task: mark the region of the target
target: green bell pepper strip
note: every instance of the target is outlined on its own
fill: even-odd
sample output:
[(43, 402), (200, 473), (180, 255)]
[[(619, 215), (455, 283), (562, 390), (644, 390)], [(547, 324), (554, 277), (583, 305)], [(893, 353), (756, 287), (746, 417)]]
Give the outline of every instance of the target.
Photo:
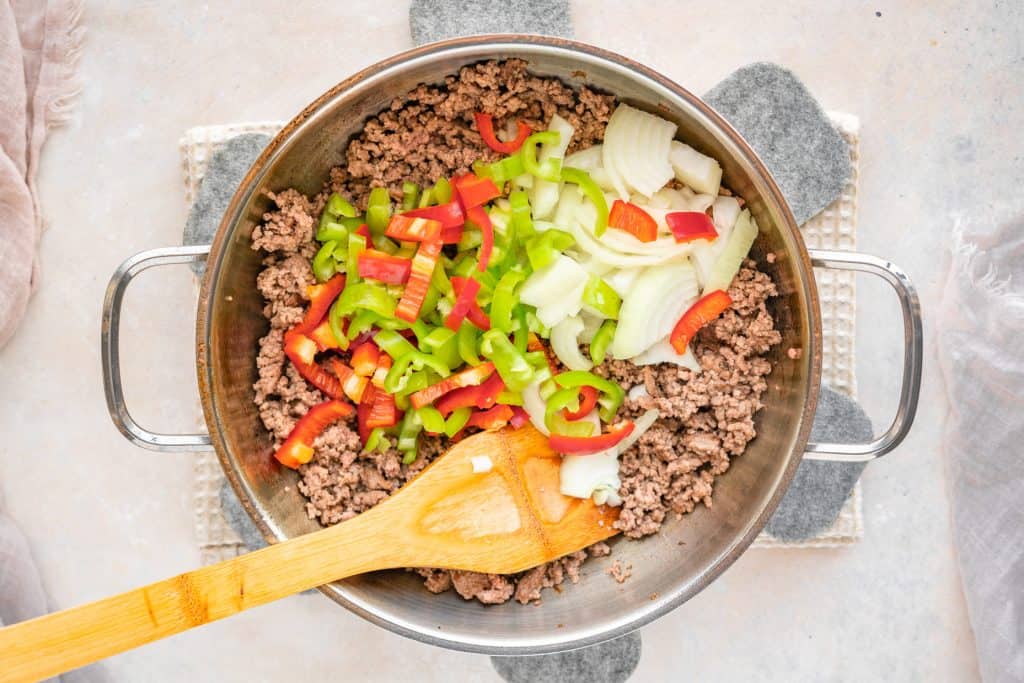
[(579, 409), (579, 390), (574, 388), (564, 388), (555, 392), (546, 400), (545, 417), (545, 424), (551, 432), (574, 437), (586, 437), (592, 435), (594, 426), (589, 420), (567, 421), (562, 412), (566, 407), (574, 411)]
[(402, 210), (405, 211), (411, 210), (416, 208), (418, 203), (420, 192), (420, 187), (414, 183), (406, 181), (407, 182), (403, 182), (403, 189)]
[(576, 168), (567, 167), (562, 169), (561, 174), (562, 180), (573, 183), (578, 185), (585, 195), (594, 205), (597, 211), (597, 216), (594, 227), (594, 234), (598, 237), (602, 236), (607, 228), (609, 213), (608, 205), (603, 192), (600, 187), (590, 176), (587, 172)]
[(449, 203), (452, 199), (452, 187), (449, 181), (445, 178), (441, 176), (436, 182), (431, 189), (431, 201), (439, 205)]
[(413, 410), (407, 411), (399, 429), (399, 432), (396, 449), (403, 453), (402, 464), (410, 464), (415, 461), (418, 454), (418, 437), (423, 428), (423, 425), (417, 411)]
[(455, 368), (463, 363), (459, 350), (457, 334), (448, 328), (441, 326), (434, 329), (423, 341), (426, 347), (430, 349), (432, 354), (451, 368)]
[(520, 240), (533, 236), (535, 233), (527, 192), (521, 190), (517, 190), (510, 193), (509, 197), (509, 201), (511, 205), (511, 218), (510, 223)]
[(365, 238), (361, 235), (351, 233), (348, 238), (348, 249), (346, 265), (346, 281), (347, 287), (359, 282), (361, 279), (358, 272), (358, 261), (359, 257), (365, 250)]
[(528, 362), (530, 362), (532, 366), (538, 367), (547, 366), (547, 355), (542, 351), (528, 351), (524, 354)]
[(451, 276), (458, 276), (466, 278), (472, 277), (477, 271), (477, 261), (470, 253), (464, 253), (456, 262), (453, 266), (451, 272)]
[(431, 375), (427, 370), (408, 373), (403, 379), (398, 382), (402, 385), (394, 391), (395, 397), (403, 397), (426, 388), (431, 385)]
[(344, 224), (336, 221), (334, 217), (325, 212), (322, 216), (318, 225), (316, 235), (316, 239), (321, 242), (333, 241), (338, 242), (347, 242), (349, 230)]
[(371, 452), (379, 447), (382, 441), (385, 441), (386, 432), (384, 428), (377, 427), (372, 429), (363, 448), (363, 452)]
[(381, 330), (375, 335), (374, 340), (378, 347), (390, 356), (394, 361), (400, 357), (416, 351), (416, 348), (400, 334), (392, 330)]
[(347, 200), (337, 193), (333, 193), (328, 199), (324, 210), (332, 216), (341, 217), (354, 217), (358, 216), (358, 210)]
[(479, 334), (478, 329), (467, 321), (463, 321), (457, 333), (458, 345), (458, 352), (463, 361), (472, 366), (480, 365), (482, 361), (477, 354), (477, 345)]
[(454, 306), (453, 302), (447, 298), (443, 298), (438, 301), (436, 308), (436, 312), (439, 316), (442, 322), (439, 324), (443, 324), (443, 322), (451, 312), (453, 310)]
[(589, 350), (591, 358), (595, 365), (599, 365), (604, 362), (607, 350), (613, 339), (617, 325), (614, 320), (606, 320), (602, 324), (591, 340)]
[(585, 287), (582, 299), (583, 303), (599, 313), (605, 318), (614, 319), (618, 318), (621, 302), (621, 298), (615, 290), (600, 277), (596, 275), (591, 275)]
[(399, 245), (392, 240), (382, 235), (371, 235), (371, 242), (376, 249), (390, 255), (396, 255), (400, 249)]
[(453, 288), (447, 275), (444, 267), (435, 267), (431, 279), (431, 285), (439, 291), (442, 295), (454, 302), (455, 297)]
[(410, 325), (410, 326), (417, 340), (417, 344), (420, 348), (420, 351), (429, 352), (429, 349), (424, 345), (424, 341), (433, 329), (423, 321), (418, 319)]
[(473, 171), (480, 177), (490, 178), (499, 188), (505, 183), (521, 175), (526, 171), (522, 155), (519, 152), (489, 164), (478, 161), (473, 163)]
[[(368, 310), (361, 310), (352, 317), (348, 325), (346, 338), (350, 341), (356, 338), (361, 334), (370, 330), (380, 319), (376, 313)], [(332, 330), (337, 336), (338, 332), (335, 328), (335, 307), (332, 305), (330, 321)], [(339, 331), (340, 329), (340, 320), (344, 318), (338, 309)]]
[[(529, 343), (529, 327), (526, 316), (526, 309), (522, 306), (516, 306), (513, 311), (515, 318), (513, 337), (513, 343), (518, 350), (525, 354), (527, 351)], [(492, 318), (492, 326), (493, 324), (493, 316)]]
[(393, 318), (397, 302), (388, 292), (386, 288), (375, 283), (365, 282), (359, 282), (346, 286), (338, 300), (340, 314), (346, 316), (351, 315), (358, 309), (369, 310), (386, 319)]
[(556, 131), (545, 131), (531, 134), (525, 141), (520, 151), (522, 157), (524, 169), (532, 175), (538, 178), (552, 182), (558, 182), (561, 178), (561, 159), (551, 158), (542, 163), (537, 162), (537, 146), (541, 144), (555, 145), (559, 144), (561, 135)]
[(560, 387), (577, 390), (582, 386), (591, 386), (600, 392), (598, 403), (600, 407), (599, 413), (602, 420), (606, 422), (612, 422), (625, 397), (625, 392), (620, 385), (613, 381), (598, 376), (591, 372), (585, 371), (569, 371), (555, 375), (554, 380)]
[(392, 210), (390, 196), (387, 189), (382, 187), (372, 188), (369, 196), (366, 214), (366, 223), (370, 231), (371, 235), (383, 235), (391, 216)]
[(421, 307), (421, 315), (426, 312), (435, 310), (442, 296), (441, 292), (437, 288), (432, 285), (429, 285)]
[(463, 429), (466, 425), (472, 414), (472, 408), (464, 407), (455, 410), (450, 414), (445, 422), (445, 426), (444, 433), (450, 438)]
[(499, 392), (496, 398), (496, 403), (518, 406), (523, 406), (523, 398), (520, 392), (505, 391)]
[(314, 257), (312, 261), (312, 269), (314, 276), (318, 282), (323, 283), (330, 279), (337, 272), (337, 265), (334, 258), (334, 251), (337, 246), (337, 242), (333, 241), (328, 241), (323, 244)]
[(483, 334), (480, 346), (481, 354), (493, 362), (507, 389), (513, 391), (521, 391), (532, 381), (535, 371), (525, 355), (517, 349), (504, 333), (496, 329), (491, 329)]
[[(534, 376), (534, 383), (543, 386), (552, 379), (553, 373), (545, 361), (545, 364), (541, 367), (536, 368)], [(553, 385), (553, 381), (549, 386)]]
[[(403, 391), (412, 380), (412, 376), (418, 375), (422, 376), (424, 382), (430, 381), (428, 376), (420, 371), (428, 368), (442, 377), (446, 377), (451, 374), (449, 367), (432, 355), (413, 350), (395, 359), (384, 380), (384, 389), (390, 393), (397, 394), (410, 393)], [(419, 388), (425, 388), (429, 385), (425, 383)], [(380, 332), (377, 336), (379, 343)], [(414, 380), (418, 383), (421, 380)]]
[(519, 302), (516, 293), (516, 288), (527, 278), (521, 270), (512, 269), (503, 275), (495, 288), (489, 311), (489, 316), (492, 328), (496, 328), (507, 334), (513, 333), (513, 310)]
[(575, 243), (575, 238), (570, 234), (564, 231), (552, 228), (530, 238), (526, 243), (526, 253), (531, 266), (535, 270), (539, 270), (555, 261), (557, 256)]
[(463, 252), (479, 247), (482, 243), (482, 231), (473, 228), (464, 227), (462, 234), (457, 245), (458, 251)]
[(427, 432), (435, 434), (444, 434), (446, 424), (444, 418), (438, 410), (432, 406), (426, 405), (416, 411), (420, 421)]
[(526, 316), (529, 331), (533, 332), (539, 336), (545, 338), (549, 338), (550, 334), (550, 329), (540, 321), (537, 317), (534, 309), (531, 308), (526, 310)]

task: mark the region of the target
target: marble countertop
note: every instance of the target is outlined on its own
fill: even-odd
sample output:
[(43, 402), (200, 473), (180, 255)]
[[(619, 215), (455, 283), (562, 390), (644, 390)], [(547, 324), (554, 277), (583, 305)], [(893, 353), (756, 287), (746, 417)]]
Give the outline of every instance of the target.
[[(923, 398), (915, 430), (897, 451), (868, 467), (863, 478), (866, 536), (857, 546), (836, 550), (751, 550), (705, 592), (643, 631), (645, 652), (635, 680), (662, 680), (681, 670), (694, 680), (974, 680), (977, 676), (973, 641), (955, 562), (941, 444), (945, 406), (930, 325), (941, 295), (945, 244), (957, 213), (978, 210), (996, 196), (1020, 192), (1024, 170), (1004, 145), (1024, 127), (1024, 111), (1009, 93), (1020, 93), (1022, 31), (1019, 10), (942, 0), (926, 3), (781, 2), (767, 15), (749, 0), (685, 8), (669, 2), (574, 3), (577, 37), (645, 62), (699, 93), (741, 65), (762, 59), (793, 68), (827, 108), (853, 112), (862, 119), (860, 248), (900, 263), (920, 287), (927, 336)], [(67, 607), (190, 569), (200, 562), (192, 525), (190, 456), (141, 451), (124, 440), (109, 422), (102, 393), (99, 351), (100, 306), (107, 280), (119, 261), (138, 250), (179, 243), (185, 215), (177, 140), (188, 126), (247, 120), (286, 119), (333, 83), (379, 59), (411, 46), (405, 2), (141, 2), (125, 0), (86, 5), (87, 44), (80, 64), (84, 85), (72, 123), (52, 136), (43, 159), (39, 190), (49, 227), (42, 240), (42, 280), (22, 329), (0, 355), (0, 489), (8, 511), (25, 530), (55, 604)], [(442, 651), (394, 636), (355, 617), (321, 596), (297, 596), (106, 661), (113, 680), (407, 680), (498, 680), (485, 657)], [(193, 351), (194, 299), (189, 273), (183, 268), (147, 272), (128, 293), (122, 332), (128, 399), (140, 422), (170, 431), (195, 428)], [(890, 419), (897, 394), (900, 339), (896, 303), (882, 285), (859, 283), (858, 374), (861, 400), (878, 427)]]

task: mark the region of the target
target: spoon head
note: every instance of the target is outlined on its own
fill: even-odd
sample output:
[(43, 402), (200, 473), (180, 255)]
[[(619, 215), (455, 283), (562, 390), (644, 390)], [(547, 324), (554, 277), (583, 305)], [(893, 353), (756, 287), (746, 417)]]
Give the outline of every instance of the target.
[[(618, 508), (595, 505), (592, 500), (564, 496), (558, 491), (561, 456), (550, 448), (546, 437), (528, 424), (522, 428), (483, 432), (459, 442), (392, 499), (397, 503), (402, 498), (405, 519), (410, 520), (416, 558), (410, 566), (427, 566), (492, 573), (512, 573), (528, 569), (581, 549), (619, 533), (613, 525), (618, 515)], [(489, 471), (474, 471), (474, 458), (478, 469), (491, 465)]]

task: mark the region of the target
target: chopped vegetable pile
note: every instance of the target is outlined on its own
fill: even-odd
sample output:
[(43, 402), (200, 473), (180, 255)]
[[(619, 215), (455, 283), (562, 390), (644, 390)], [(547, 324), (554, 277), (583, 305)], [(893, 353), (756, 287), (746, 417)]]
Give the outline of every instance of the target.
[(478, 112), (474, 121), (485, 144), (505, 156), (494, 163), (477, 162), (470, 173), (424, 187), (405, 182), (401, 203), (395, 206), (387, 188), (373, 188), (364, 213), (337, 193), (328, 198), (315, 235), (321, 245), (311, 263), (317, 283), (308, 288), (309, 307), (303, 320), (285, 335), (285, 353), (300, 374), (330, 399), (304, 415), (275, 455), (284, 466), (296, 468), (312, 459), (314, 439), (333, 421), (355, 413), (364, 450), (398, 448), (406, 464), (416, 461), (421, 433), (458, 440), (470, 429), (518, 428), (530, 422), (549, 437), (552, 448), (563, 454), (562, 493), (618, 505), (617, 459), (659, 416), (653, 409), (633, 422), (617, 415), (626, 395), (621, 386), (591, 371), (610, 357), (640, 364), (669, 362), (700, 371), (688, 345), (700, 328), (731, 305), (728, 288), (757, 234), (757, 224), (736, 198), (720, 194), (721, 169), (716, 161), (677, 141), (675, 124), (625, 104), (618, 106), (607, 125), (604, 143), (566, 156), (575, 129), (556, 114), (543, 132), (517, 122), (507, 141), (500, 140), (491, 116)]

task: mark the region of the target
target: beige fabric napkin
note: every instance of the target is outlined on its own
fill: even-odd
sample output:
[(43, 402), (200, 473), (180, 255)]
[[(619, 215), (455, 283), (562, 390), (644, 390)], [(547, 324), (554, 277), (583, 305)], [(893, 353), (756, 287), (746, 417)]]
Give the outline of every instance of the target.
[(6, 0), (0, 3), (0, 348), (10, 339), (24, 314), (29, 298), (38, 278), (36, 250), (43, 226), (34, 183), (41, 149), (48, 130), (68, 118), (70, 100), (78, 91), (74, 73), (83, 31), (78, 26), (82, 6), (79, 0)]

